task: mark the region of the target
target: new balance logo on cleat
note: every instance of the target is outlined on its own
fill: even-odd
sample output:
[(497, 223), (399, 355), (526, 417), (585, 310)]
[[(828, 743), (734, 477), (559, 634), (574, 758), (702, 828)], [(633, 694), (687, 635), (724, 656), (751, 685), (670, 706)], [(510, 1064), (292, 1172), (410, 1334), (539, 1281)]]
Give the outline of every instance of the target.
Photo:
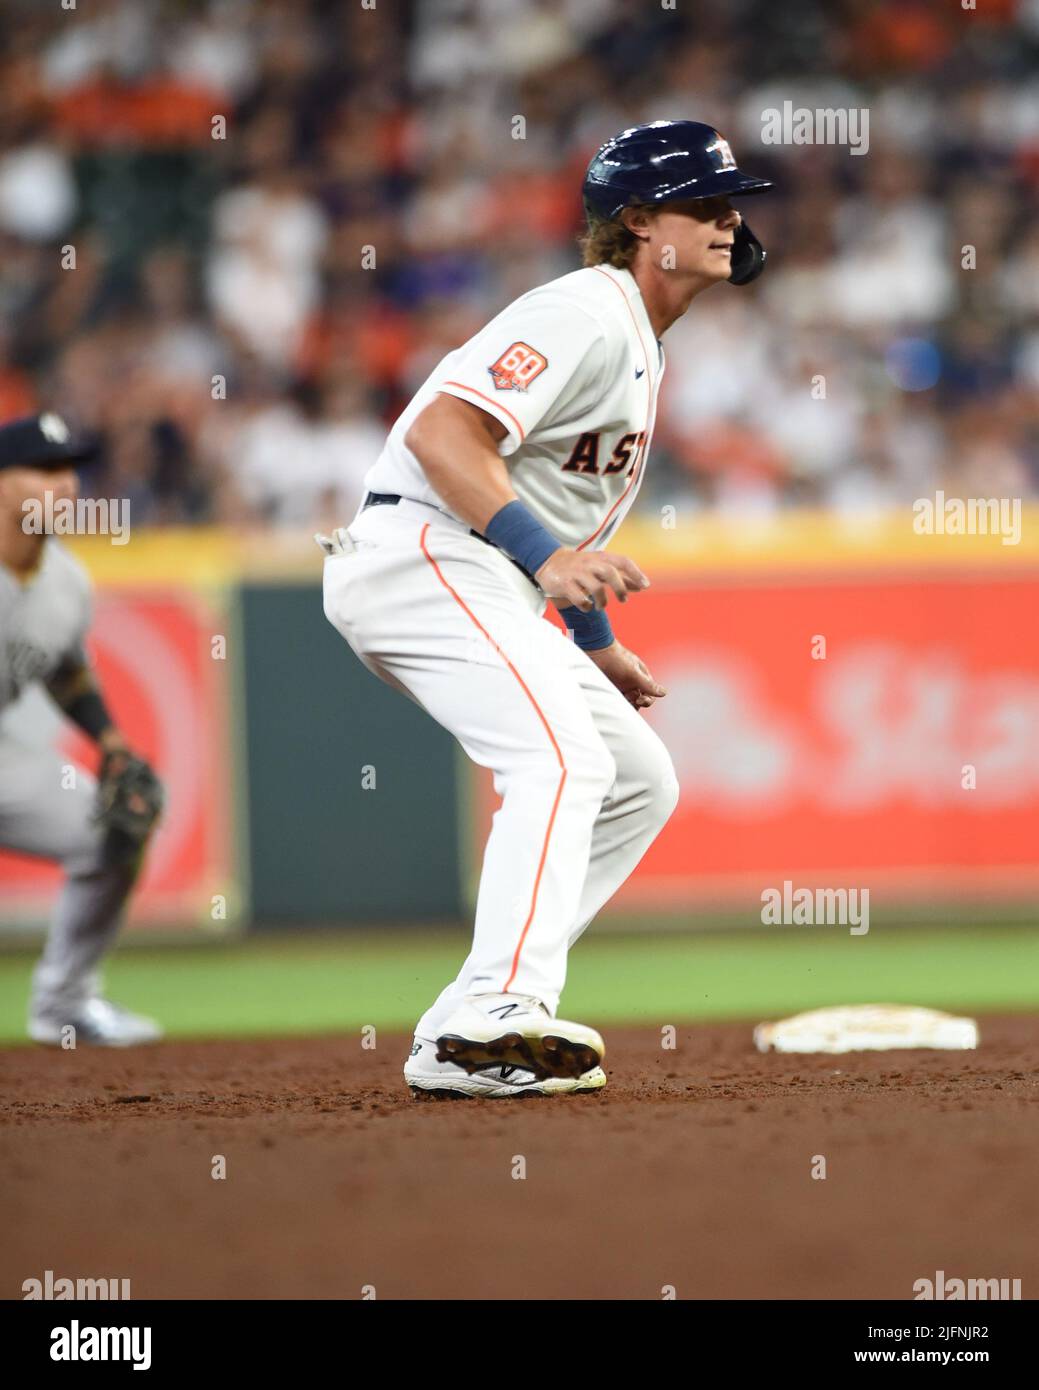
[(513, 1013), (521, 1011), (521, 1006), (515, 1003), (508, 1003), (510, 1004), (486, 1011), (491, 1015), (499, 1016), (502, 1018), (510, 1017)]

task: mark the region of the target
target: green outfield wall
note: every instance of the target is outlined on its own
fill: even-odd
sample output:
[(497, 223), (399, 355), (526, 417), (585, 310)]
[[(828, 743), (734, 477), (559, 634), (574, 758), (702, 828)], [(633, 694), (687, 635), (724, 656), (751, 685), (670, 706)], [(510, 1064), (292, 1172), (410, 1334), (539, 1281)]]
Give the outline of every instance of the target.
[(319, 590), (308, 586), (248, 585), (241, 593), (248, 832), (251, 914), (257, 927), (295, 923), (384, 919), (442, 920), (462, 913), (458, 805), (460, 768), (453, 739), (411, 701), (384, 686), (362, 666), (324, 618)]

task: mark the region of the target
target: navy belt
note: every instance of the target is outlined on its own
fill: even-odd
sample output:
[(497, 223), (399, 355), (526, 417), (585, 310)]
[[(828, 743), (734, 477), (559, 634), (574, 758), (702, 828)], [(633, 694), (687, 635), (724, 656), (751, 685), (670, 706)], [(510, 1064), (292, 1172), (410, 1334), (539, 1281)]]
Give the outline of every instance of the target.
[[(396, 505), (403, 500), (402, 495), (367, 492), (362, 504), (362, 510), (372, 506), (389, 505)], [(470, 529), (469, 534), (496, 549), (508, 559), (533, 584), (538, 587), (535, 580), (524, 567), (514, 560), (487, 538), (475, 529)]]

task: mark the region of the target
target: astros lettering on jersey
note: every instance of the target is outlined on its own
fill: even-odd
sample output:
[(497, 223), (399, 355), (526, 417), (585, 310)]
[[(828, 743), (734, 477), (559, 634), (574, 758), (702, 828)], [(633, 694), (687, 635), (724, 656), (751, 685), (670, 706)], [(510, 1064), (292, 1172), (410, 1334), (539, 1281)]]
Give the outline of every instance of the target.
[(636, 281), (627, 270), (601, 265), (573, 272), (526, 293), (508, 306), (467, 342), (441, 360), (392, 429), (383, 452), (364, 480), (369, 491), (399, 494), (445, 508), (404, 440), (411, 423), (439, 392), (474, 403), (502, 423), (507, 432), (499, 447), (517, 496), (565, 547), (601, 549), (629, 511), (641, 484), (652, 434), (665, 357), (651, 326)]

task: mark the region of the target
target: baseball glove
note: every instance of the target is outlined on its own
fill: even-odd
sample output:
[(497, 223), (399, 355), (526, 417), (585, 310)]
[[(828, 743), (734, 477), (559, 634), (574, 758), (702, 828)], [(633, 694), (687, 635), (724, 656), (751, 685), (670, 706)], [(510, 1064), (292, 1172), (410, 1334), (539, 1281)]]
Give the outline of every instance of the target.
[(163, 785), (147, 762), (127, 752), (112, 751), (105, 754), (100, 769), (95, 819), (105, 830), (105, 857), (108, 862), (130, 864), (138, 858), (163, 808), (164, 800)]

